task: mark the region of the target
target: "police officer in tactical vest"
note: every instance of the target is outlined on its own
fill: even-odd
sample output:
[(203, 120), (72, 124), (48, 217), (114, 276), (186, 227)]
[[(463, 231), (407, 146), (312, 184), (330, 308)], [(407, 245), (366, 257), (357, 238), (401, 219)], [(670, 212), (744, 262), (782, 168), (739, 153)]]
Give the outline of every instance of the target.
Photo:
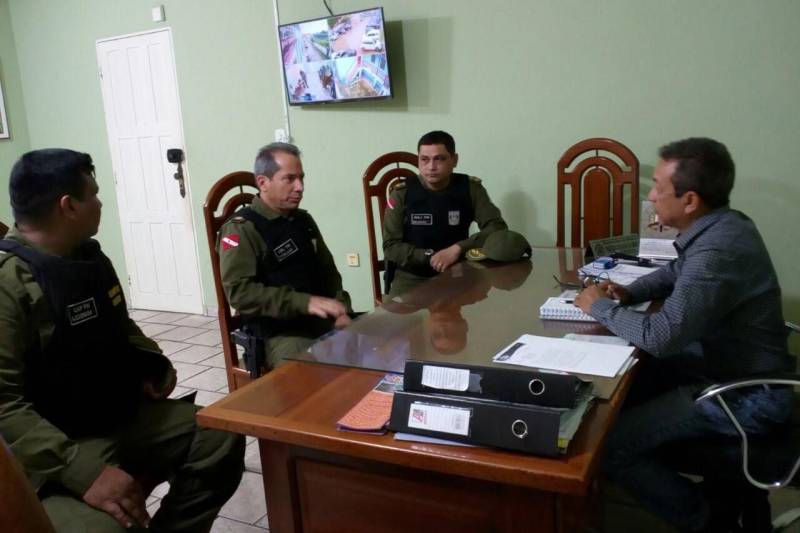
[(249, 207), (239, 211), (221, 229), (218, 240), (222, 281), (228, 302), (242, 315), (246, 330), (265, 339), (266, 363), (273, 368), (282, 357), (303, 351), (319, 336), (335, 328), (342, 328), (349, 324), (350, 299), (348, 293), (343, 290), (341, 276), (314, 220), (308, 212), (298, 208), (304, 193), (304, 173), (299, 150), (294, 145), (275, 142), (264, 147), (257, 153), (254, 172), (259, 193)]
[[(419, 175), (395, 186), (390, 195), (384, 217), (383, 246), (385, 257), (391, 264), (388, 268), (391, 284), (389, 296), (400, 295), (418, 284), (443, 271), (460, 260), (467, 249), (481, 246), (489, 234), (507, 227), (498, 208), (492, 203), (479, 178), (453, 172), (458, 160), (453, 137), (444, 131), (431, 131), (420, 138), (417, 145)], [(473, 222), (477, 223), (480, 231), (470, 236), (469, 229)]]
[[(90, 155), (62, 149), (29, 151), (12, 168), (9, 191), (16, 224), (0, 242), (0, 406), (0, 433), (26, 471), (57, 531), (118, 531), (149, 525), (151, 531), (190, 532), (209, 531), (218, 511), (238, 486), (243, 468), (244, 441), (240, 436), (196, 427), (194, 404), (168, 398), (175, 386), (177, 373), (154, 341), (146, 337), (128, 315), (124, 295), (113, 266), (92, 237), (97, 231), (102, 210)], [(171, 481), (171, 489), (151, 521), (146, 510), (142, 479)]]

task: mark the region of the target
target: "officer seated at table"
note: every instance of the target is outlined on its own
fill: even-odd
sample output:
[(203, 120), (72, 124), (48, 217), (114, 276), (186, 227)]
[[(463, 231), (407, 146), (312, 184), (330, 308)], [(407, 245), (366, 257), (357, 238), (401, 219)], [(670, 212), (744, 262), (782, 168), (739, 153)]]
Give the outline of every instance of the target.
[[(101, 209), (91, 156), (65, 149), (48, 149), (25, 153), (12, 168), (9, 189), (15, 224), (0, 244), (0, 433), (26, 472), (57, 532), (121, 532), (137, 526), (156, 532), (209, 532), (219, 510), (237, 488), (243, 472), (244, 437), (196, 426), (194, 404), (168, 398), (176, 385), (176, 371), (154, 341), (146, 337), (129, 316), (120, 282), (111, 263), (92, 236), (98, 232)], [(170, 480), (170, 489), (151, 521), (146, 509), (144, 480)]]
[[(391, 279), (390, 297), (405, 293), (413, 287), (457, 263), (468, 249), (482, 245), (487, 236), (496, 231), (508, 228), (499, 210), (491, 201), (479, 178), (453, 172), (458, 160), (453, 137), (444, 131), (432, 131), (422, 136), (417, 143), (419, 175), (397, 185), (390, 195), (384, 217), (383, 248)], [(473, 222), (478, 224), (479, 232), (469, 236), (469, 229)]]
[(334, 328), (343, 328), (350, 323), (350, 296), (343, 290), (341, 276), (314, 220), (308, 212), (299, 208), (305, 189), (305, 175), (298, 148), (292, 144), (275, 142), (260, 149), (255, 160), (254, 174), (259, 192), (249, 207), (239, 211), (222, 227), (217, 244), (220, 257), (221, 277), (226, 296), (232, 307), (240, 313), (247, 331), (263, 339), (267, 366), (273, 368), (282, 357), (306, 350), (316, 338)]

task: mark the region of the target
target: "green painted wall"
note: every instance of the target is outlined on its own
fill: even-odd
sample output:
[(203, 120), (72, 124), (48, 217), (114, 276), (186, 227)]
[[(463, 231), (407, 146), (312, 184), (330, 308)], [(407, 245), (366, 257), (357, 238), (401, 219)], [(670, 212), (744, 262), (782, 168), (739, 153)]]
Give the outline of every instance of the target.
[[(645, 194), (658, 145), (691, 135), (714, 136), (729, 145), (739, 168), (733, 204), (755, 218), (768, 244), (785, 291), (788, 317), (800, 318), (800, 280), (794, 275), (799, 259), (793, 229), (800, 227), (799, 149), (800, 35), (794, 25), (800, 18), (800, 1), (702, 0), (508, 1), (503, 3), (462, 0), (419, 1), (383, 0), (396, 96), (391, 101), (290, 109), (293, 139), (304, 152), (308, 178), (305, 205), (317, 218), (359, 308), (369, 307), (369, 269), (344, 267), (344, 254), (353, 251), (368, 256), (359, 176), (374, 157), (389, 150), (414, 150), (418, 135), (432, 129), (447, 129), (457, 137), (461, 170), (480, 176), (512, 227), (526, 234), (534, 245), (547, 246), (555, 243), (555, 162), (574, 141), (593, 136), (608, 136), (626, 143), (641, 159)], [(216, 178), (229, 171), (249, 168), (256, 148), (270, 140), (274, 129), (282, 126), (282, 96), (270, 1), (232, 0), (225, 2), (166, 0), (167, 25), (173, 29), (189, 167), (197, 221), (205, 192)], [(8, 0), (32, 146), (65, 145), (93, 153), (105, 191), (110, 190), (110, 167), (94, 48), (95, 39), (163, 26), (148, 21), (151, 3), (140, 0)], [(113, 195), (105, 192), (106, 212), (101, 238), (118, 266), (124, 264)], [(320, 0), (282, 0), (280, 6), (282, 23), (325, 15)], [(215, 305), (204, 240), (200, 241), (207, 304)], [(342, 12), (375, 6), (373, 2), (334, 0), (333, 9)]]
[(0, 221), (10, 226), (13, 219), (8, 199), (7, 184), (7, 177), (11, 167), (19, 155), (27, 151), (30, 145), (23, 93), (20, 81), (20, 73), (9, 8), (7, 0), (0, 0), (0, 84), (2, 88), (10, 137), (5, 139), (0, 139), (0, 193)]

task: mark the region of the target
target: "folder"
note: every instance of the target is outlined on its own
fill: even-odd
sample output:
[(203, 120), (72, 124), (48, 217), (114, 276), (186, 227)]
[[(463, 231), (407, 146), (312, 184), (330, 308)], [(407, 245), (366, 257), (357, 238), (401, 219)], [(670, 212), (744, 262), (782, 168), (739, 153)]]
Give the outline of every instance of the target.
[(569, 374), (546, 372), (529, 369), (509, 368), (453, 363), (444, 363), (414, 360), (407, 360), (405, 365), (403, 390), (407, 391), (420, 392), (429, 392), (551, 407), (572, 408), (581, 392), (592, 385)]
[(474, 398), (403, 391), (397, 391), (394, 396), (389, 428), (394, 431), (425, 435), (474, 444), (484, 445), (548, 456), (559, 456), (559, 428), (562, 416), (567, 410), (524, 404), (517, 404)]

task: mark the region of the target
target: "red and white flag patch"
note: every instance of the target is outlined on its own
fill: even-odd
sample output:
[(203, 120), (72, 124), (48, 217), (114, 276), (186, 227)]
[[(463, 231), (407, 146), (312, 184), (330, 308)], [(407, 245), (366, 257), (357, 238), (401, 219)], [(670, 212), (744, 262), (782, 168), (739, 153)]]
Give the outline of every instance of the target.
[(239, 245), (239, 234), (231, 234), (226, 236), (221, 239), (222, 245), (223, 250), (226, 250), (240, 246)]

